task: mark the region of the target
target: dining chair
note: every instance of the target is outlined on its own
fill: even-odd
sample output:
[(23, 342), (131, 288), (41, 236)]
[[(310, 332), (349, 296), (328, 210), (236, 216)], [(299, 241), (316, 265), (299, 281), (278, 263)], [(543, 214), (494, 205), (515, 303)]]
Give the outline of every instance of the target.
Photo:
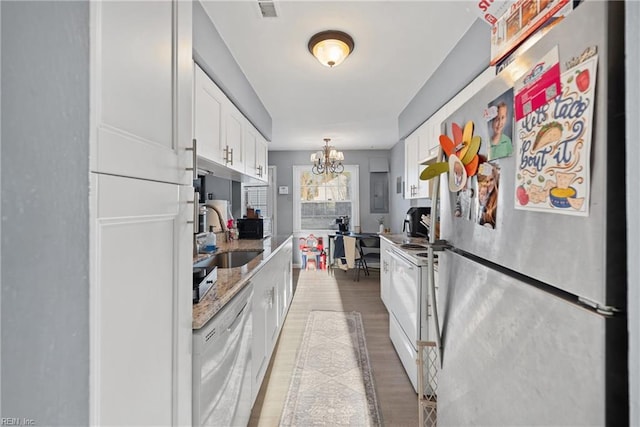
[(352, 269), (356, 270), (354, 274), (354, 281), (359, 281), (360, 271), (362, 269), (366, 271), (366, 267), (364, 263), (364, 259), (362, 256), (362, 252), (357, 238), (350, 236), (344, 236), (342, 240), (344, 245), (344, 253), (343, 262), (339, 262), (339, 267), (346, 271)]

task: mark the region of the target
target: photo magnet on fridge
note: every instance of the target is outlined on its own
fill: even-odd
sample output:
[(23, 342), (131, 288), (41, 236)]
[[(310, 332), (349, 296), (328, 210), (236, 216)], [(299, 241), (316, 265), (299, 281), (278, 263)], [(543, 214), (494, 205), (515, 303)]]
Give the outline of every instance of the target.
[(490, 103), (484, 114), (488, 122), (488, 128), (490, 137), (488, 147), (488, 158), (490, 161), (500, 158), (512, 156), (513, 150), (512, 140), (513, 130), (513, 88), (511, 88)]

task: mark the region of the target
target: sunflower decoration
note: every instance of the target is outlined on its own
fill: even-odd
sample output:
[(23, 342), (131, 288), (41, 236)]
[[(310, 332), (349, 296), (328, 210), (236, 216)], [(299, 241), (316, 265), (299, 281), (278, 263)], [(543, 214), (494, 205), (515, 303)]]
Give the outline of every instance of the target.
[(480, 136), (473, 136), (474, 126), (474, 122), (470, 121), (465, 124), (463, 130), (457, 123), (452, 123), (452, 129), (453, 141), (446, 135), (440, 135), (439, 140), (440, 145), (447, 157), (449, 161), (435, 163), (430, 165), (421, 172), (420, 180), (429, 180), (445, 172), (449, 172), (449, 187), (450, 191), (455, 192), (460, 191), (465, 185), (468, 178), (477, 174), (479, 159), (478, 153), (481, 142)]

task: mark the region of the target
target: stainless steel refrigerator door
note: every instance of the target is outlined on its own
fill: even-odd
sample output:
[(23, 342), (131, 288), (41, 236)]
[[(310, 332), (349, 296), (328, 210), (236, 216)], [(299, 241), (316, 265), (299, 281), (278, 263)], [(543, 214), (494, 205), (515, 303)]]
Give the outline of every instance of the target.
[[(615, 250), (624, 257), (624, 203), (624, 191), (615, 192), (616, 182), (612, 182), (612, 173), (607, 173), (607, 163), (614, 161), (607, 149), (616, 145), (622, 150), (621, 141), (610, 140), (614, 131), (610, 121), (617, 109), (624, 111), (624, 101), (612, 99), (607, 87), (611, 62), (607, 62), (610, 47), (606, 27), (610, 7), (618, 7), (617, 2), (584, 2), (527, 51), (519, 56), (518, 61), (536, 61), (555, 46), (559, 48), (561, 71), (566, 70), (565, 61), (574, 56), (579, 56), (588, 46), (597, 46), (598, 54), (597, 89), (591, 155), (591, 200), (589, 217), (583, 217), (518, 210), (514, 209), (515, 179), (514, 169), (519, 154), (496, 160), (500, 168), (499, 192), (496, 230), (488, 229), (470, 221), (454, 217), (456, 193), (450, 193), (447, 185), (441, 185), (441, 236), (454, 246), (571, 293), (604, 304), (618, 305), (611, 297), (615, 293), (616, 281), (624, 281), (624, 267), (611, 268), (616, 262)], [(482, 120), (482, 112), (490, 103), (514, 84), (506, 79), (510, 68), (519, 64), (512, 64), (445, 121), (449, 130), (451, 121), (464, 125), (467, 120), (475, 120), (474, 134), (482, 137), (482, 149), (486, 153), (489, 139), (487, 122)], [(624, 177), (624, 161), (621, 160), (615, 173)], [(624, 289), (623, 283), (617, 283), (617, 289)]]
[(439, 306), (442, 311), (444, 352), (442, 371), (438, 373), (438, 426), (483, 425), (487, 426), (544, 425), (605, 425), (605, 320), (600, 316), (450, 252), (440, 254), (439, 273), (442, 285), (439, 291)]

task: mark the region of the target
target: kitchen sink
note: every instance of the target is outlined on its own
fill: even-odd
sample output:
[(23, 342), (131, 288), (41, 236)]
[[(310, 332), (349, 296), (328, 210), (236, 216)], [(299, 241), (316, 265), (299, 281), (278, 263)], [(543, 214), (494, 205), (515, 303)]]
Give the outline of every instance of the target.
[(212, 268), (217, 266), (220, 269), (240, 267), (246, 264), (262, 253), (262, 250), (250, 250), (248, 251), (231, 251), (217, 254), (195, 264), (194, 267), (199, 267)]

